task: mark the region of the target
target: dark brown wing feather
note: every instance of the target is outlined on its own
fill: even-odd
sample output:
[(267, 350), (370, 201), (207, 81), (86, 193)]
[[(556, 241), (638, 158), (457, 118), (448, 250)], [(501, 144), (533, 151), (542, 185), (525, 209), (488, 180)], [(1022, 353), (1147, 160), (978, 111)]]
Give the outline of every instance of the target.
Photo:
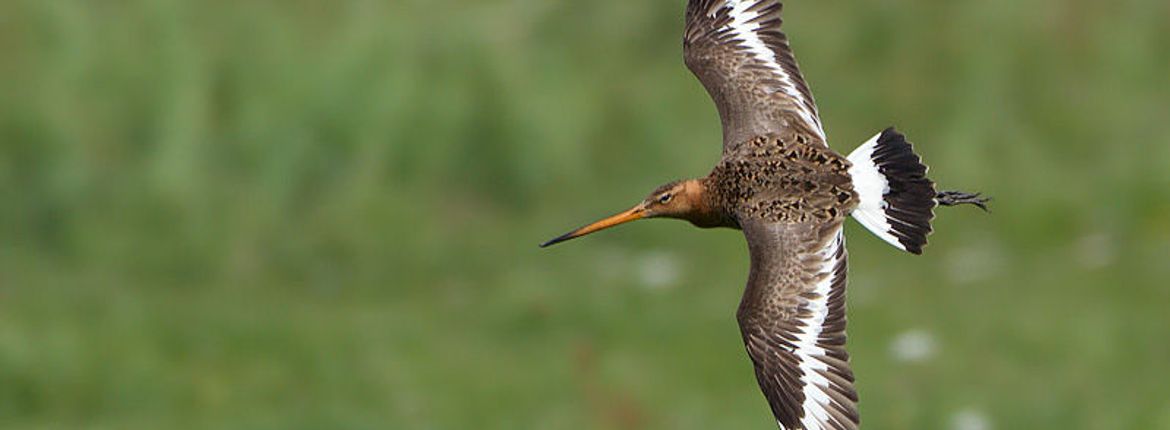
[(780, 31), (782, 4), (776, 0), (690, 0), (687, 7), (684, 37), (684, 58), (688, 67), (700, 80), (716, 104), (723, 124), (724, 152), (752, 137), (796, 130), (823, 143), (825, 138), (813, 97), (800, 72), (790, 49), (786, 35)]
[(856, 407), (857, 397), (845, 347), (845, 314), (846, 254), (842, 229), (842, 220), (827, 223), (786, 223), (750, 221), (743, 224), (751, 255), (751, 268), (748, 283), (737, 315), (746, 347), (755, 367), (757, 379), (781, 429), (856, 429), (860, 423)]

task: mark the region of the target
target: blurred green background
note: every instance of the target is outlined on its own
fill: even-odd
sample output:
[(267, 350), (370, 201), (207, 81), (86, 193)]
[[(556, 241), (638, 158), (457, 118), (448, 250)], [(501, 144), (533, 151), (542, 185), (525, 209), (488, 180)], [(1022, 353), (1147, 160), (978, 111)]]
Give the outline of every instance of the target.
[[(697, 231), (680, 222), (646, 222), (542, 251), (536, 244), (579, 224), (624, 208), (666, 180), (705, 174), (719, 156), (720, 130), (714, 107), (681, 62), (682, 1), (415, 0), (355, 1), (8, 0), (0, 3), (0, 418), (0, 428), (204, 429), (383, 428), (412, 429), (647, 429), (774, 428), (740, 341), (734, 315), (747, 270), (746, 246), (736, 231)], [(850, 344), (865, 426), (872, 429), (1170, 428), (1170, 4), (1164, 0), (827, 1), (789, 1), (786, 28), (818, 101), (834, 149), (845, 153), (889, 124), (907, 132), (944, 187), (982, 190), (994, 196), (994, 213), (941, 209), (931, 247), (921, 258), (897, 252), (851, 222)]]

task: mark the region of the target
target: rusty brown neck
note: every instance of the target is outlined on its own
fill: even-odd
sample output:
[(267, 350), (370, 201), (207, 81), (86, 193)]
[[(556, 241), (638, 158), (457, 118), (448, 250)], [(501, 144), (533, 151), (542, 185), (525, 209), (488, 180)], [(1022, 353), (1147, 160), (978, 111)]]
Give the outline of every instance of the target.
[(684, 181), (684, 188), (685, 195), (690, 204), (690, 210), (678, 217), (688, 221), (699, 228), (715, 228), (720, 227), (739, 228), (732, 216), (719, 205), (720, 199), (715, 195), (718, 191), (713, 188), (714, 182), (708, 177)]

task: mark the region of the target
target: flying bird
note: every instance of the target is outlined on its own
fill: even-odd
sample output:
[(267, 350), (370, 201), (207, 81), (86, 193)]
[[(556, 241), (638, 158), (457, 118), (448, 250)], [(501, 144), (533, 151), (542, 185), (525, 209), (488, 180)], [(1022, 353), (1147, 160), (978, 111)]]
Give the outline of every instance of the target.
[(927, 242), (935, 207), (969, 204), (985, 209), (987, 200), (978, 194), (952, 191), (940, 192), (926, 175), (927, 169), (906, 138), (892, 127), (880, 132), (846, 157), (830, 149), (813, 97), (799, 70), (785, 34), (781, 30), (781, 3), (776, 0), (689, 0), (683, 38), (685, 63), (706, 89), (716, 105), (722, 123), (723, 139), (722, 157), (707, 176), (663, 184), (630, 209), (575, 230), (542, 244), (542, 248), (635, 220), (651, 218), (683, 219), (700, 228), (726, 227), (744, 231), (751, 261), (746, 287), (736, 317), (760, 387), (781, 429), (855, 429), (859, 426), (858, 399), (845, 345), (846, 250), (842, 224), (849, 215), (884, 241), (901, 250), (920, 255)]

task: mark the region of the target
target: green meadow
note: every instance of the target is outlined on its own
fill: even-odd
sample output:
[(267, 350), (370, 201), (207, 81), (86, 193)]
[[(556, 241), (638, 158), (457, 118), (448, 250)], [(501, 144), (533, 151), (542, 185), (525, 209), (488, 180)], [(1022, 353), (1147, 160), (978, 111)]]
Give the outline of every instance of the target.
[[(705, 174), (719, 156), (721, 134), (715, 108), (681, 61), (682, 1), (417, 0), (347, 1), (7, 0), (0, 7), (0, 429), (769, 429), (775, 426), (755, 380), (733, 316), (748, 272), (746, 245), (735, 230), (700, 231), (678, 221), (642, 222), (544, 250), (537, 243), (633, 204), (663, 181)], [(990, 215), (970, 208), (941, 208), (925, 256), (902, 254), (850, 221), (849, 340), (863, 423), (867, 429), (1170, 429), (1170, 3), (1163, 0), (791, 1), (787, 4), (785, 29), (815, 95), (833, 148), (846, 153), (890, 124), (908, 135), (942, 187), (982, 191), (994, 197)]]

